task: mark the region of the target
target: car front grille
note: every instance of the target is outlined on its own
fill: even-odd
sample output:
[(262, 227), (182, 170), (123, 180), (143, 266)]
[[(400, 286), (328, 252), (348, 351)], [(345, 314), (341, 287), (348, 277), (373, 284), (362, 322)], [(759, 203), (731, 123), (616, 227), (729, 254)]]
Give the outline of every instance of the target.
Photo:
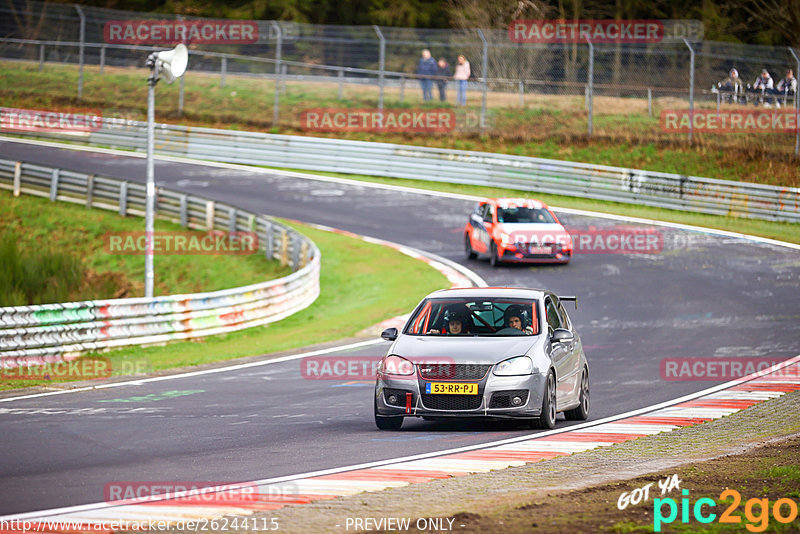
[[(506, 391), (501, 391), (493, 393), (490, 403), (489, 408), (508, 408), (524, 406), (527, 401), (529, 390), (508, 390)], [(516, 396), (518, 396), (523, 400), (519, 406), (515, 406), (511, 403), (511, 399)]]
[(476, 364), (453, 364), (445, 363), (443, 364), (419, 364), (420, 375), (423, 379), (430, 380), (479, 380), (483, 378), (492, 365)]
[(478, 395), (458, 395), (436, 394), (422, 394), (422, 402), (425, 408), (435, 410), (447, 410), (454, 411), (475, 410), (481, 407), (482, 396)]

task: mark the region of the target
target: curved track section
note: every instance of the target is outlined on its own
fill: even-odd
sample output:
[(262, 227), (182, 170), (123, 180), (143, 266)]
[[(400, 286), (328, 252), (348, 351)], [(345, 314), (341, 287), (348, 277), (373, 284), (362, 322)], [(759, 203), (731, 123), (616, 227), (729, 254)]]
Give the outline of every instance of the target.
[[(371, 383), (304, 380), (297, 359), (209, 374), (196, 374), (104, 390), (0, 403), (0, 419), (5, 430), (0, 438), (4, 461), (0, 469), (2, 514), (102, 501), (105, 484), (126, 480), (241, 481), (276, 477), (477, 444), (529, 434), (510, 423), (471, 425), (409, 421), (399, 434), (375, 431), (371, 413)], [(800, 261), (796, 250), (739, 239), (658, 227), (665, 244), (660, 254), (583, 254), (566, 267), (509, 266), (494, 270), (485, 262), (466, 263), (492, 285), (547, 287), (561, 293), (580, 295), (580, 309), (570, 313), (581, 333), (592, 367), (593, 419), (618, 414), (701, 390), (715, 382), (663, 380), (660, 367), (663, 359), (677, 357), (766, 357), (782, 360), (800, 353), (797, 325), (800, 318)], [(268, 170), (157, 160), (156, 179), (170, 188), (209, 196), (252, 211), (326, 225), (419, 248), (463, 264), (461, 231), (473, 201), (441, 195), (373, 187), (367, 184), (292, 178)], [(144, 180), (143, 158), (36, 146), (32, 144), (0, 141), (0, 156), (101, 173), (133, 181)], [(566, 226), (606, 228), (619, 224), (607, 219), (563, 214)], [(378, 355), (385, 349), (380, 343), (338, 351), (337, 356)]]

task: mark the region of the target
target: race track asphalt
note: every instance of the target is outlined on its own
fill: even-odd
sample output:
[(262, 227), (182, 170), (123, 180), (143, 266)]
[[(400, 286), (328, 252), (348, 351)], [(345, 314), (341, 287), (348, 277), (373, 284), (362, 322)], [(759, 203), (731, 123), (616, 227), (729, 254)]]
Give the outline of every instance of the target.
[[(284, 177), (272, 171), (212, 167), (199, 164), (156, 161), (156, 178), (159, 185), (219, 200), (255, 212), (326, 225), (419, 248), (469, 266), (491, 285), (538, 287), (579, 296), (579, 309), (567, 308), (582, 337), (592, 373), (592, 419), (629, 411), (708, 387), (717, 382), (664, 380), (659, 369), (663, 359), (679, 357), (786, 358), (800, 354), (800, 258), (797, 251), (772, 245), (661, 227), (664, 249), (656, 254), (578, 254), (568, 266), (505, 266), (493, 270), (486, 261), (466, 261), (463, 256), (463, 226), (474, 203), (470, 201), (342, 183)], [(532, 432), (511, 423), (466, 424), (408, 421), (401, 432), (379, 432), (372, 421), (372, 385), (364, 382), (347, 383), (304, 379), (299, 359), (251, 368), (108, 389), (0, 403), (0, 515), (103, 501), (105, 485), (119, 481), (191, 481), (230, 482), (268, 478), (480, 443)], [(0, 157), (144, 182), (145, 163), (143, 158), (68, 150), (0, 140)], [(613, 229), (624, 223), (566, 214), (558, 216), (567, 227)], [(380, 344), (333, 354), (380, 356), (388, 345)]]

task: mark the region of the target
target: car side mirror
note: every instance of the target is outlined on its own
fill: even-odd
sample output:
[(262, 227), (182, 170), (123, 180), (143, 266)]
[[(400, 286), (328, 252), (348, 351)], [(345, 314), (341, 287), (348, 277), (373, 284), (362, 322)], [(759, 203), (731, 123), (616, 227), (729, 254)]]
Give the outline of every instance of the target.
[(393, 327), (392, 328), (388, 328), (383, 331), (381, 335), (381, 338), (388, 341), (393, 341), (397, 339), (398, 335), (398, 329)]
[(560, 328), (555, 329), (551, 337), (551, 342), (554, 343), (558, 342), (563, 343), (568, 343), (574, 341), (574, 336), (572, 332), (566, 329)]

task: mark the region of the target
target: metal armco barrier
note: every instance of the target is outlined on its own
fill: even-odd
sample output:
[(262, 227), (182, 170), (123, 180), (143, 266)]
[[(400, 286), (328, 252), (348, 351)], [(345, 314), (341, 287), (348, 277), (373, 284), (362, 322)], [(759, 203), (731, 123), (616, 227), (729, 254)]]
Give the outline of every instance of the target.
[[(294, 272), (286, 277), (248, 286), (212, 292), (147, 298), (133, 298), (0, 308), (0, 366), (5, 368), (71, 359), (84, 352), (125, 346), (157, 343), (229, 332), (275, 322), (309, 306), (319, 295), (320, 252), (312, 241), (293, 230), (271, 219), (243, 211), (211, 200), (157, 188), (157, 215), (180, 223), (186, 227), (227, 232), (241, 231), (256, 232), (265, 256), (291, 266)], [(12, 190), (14, 194), (27, 194), (135, 215), (142, 215), (144, 210), (145, 185), (9, 160), (0, 160), (0, 189)]]
[[(156, 153), (205, 160), (300, 169), (499, 187), (659, 207), (694, 212), (781, 221), (800, 222), (800, 189), (722, 180), (658, 172), (511, 155), (299, 136), (282, 135), (158, 124), (156, 128)], [(74, 134), (45, 133), (27, 134), (145, 152), (145, 123), (107, 118), (100, 130), (78, 136)]]

